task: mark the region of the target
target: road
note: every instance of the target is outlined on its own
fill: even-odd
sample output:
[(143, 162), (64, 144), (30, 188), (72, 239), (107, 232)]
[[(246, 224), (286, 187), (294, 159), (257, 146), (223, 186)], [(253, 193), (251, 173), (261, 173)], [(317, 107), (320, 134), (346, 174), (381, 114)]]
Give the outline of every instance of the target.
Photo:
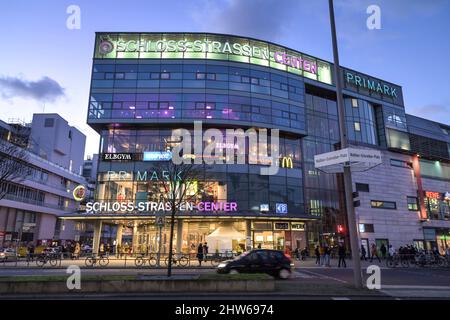
[[(276, 292), (264, 294), (245, 294), (231, 295), (223, 294), (215, 295), (207, 294), (207, 297), (236, 299), (242, 295), (247, 299), (296, 299), (300, 297), (303, 299), (314, 298), (332, 299), (334, 296), (326, 296), (326, 289), (318, 295), (314, 294), (308, 295), (308, 291), (301, 291), (306, 286), (321, 288), (319, 286), (333, 286), (333, 288), (341, 288), (351, 287), (353, 282), (353, 274), (351, 268), (323, 267), (315, 266), (312, 260), (297, 262), (292, 277), (288, 280), (276, 280)], [(381, 289), (378, 295), (371, 298), (383, 299), (387, 297), (408, 298), (414, 297), (419, 298), (450, 298), (450, 268), (399, 268), (391, 269), (379, 264), (381, 271)], [(82, 268), (82, 275), (133, 275), (137, 274), (148, 275), (165, 275), (167, 271), (163, 269), (148, 268), (138, 269), (132, 267), (124, 268)], [(66, 268), (0, 268), (0, 276), (60, 275), (66, 275)], [(211, 273), (215, 271), (212, 267), (196, 268), (174, 268), (173, 275), (197, 275), (201, 273)], [(175, 300), (179, 296), (186, 300), (186, 295), (169, 294), (165, 296)], [(363, 274), (365, 283), (367, 278), (366, 269), (370, 263), (363, 263)], [(123, 298), (135, 299), (136, 295), (131, 294), (119, 296)], [(140, 298), (156, 298), (156, 295), (139, 295)], [(189, 295), (193, 299), (200, 299), (203, 295)], [(349, 295), (352, 299), (358, 298), (349, 291)], [(346, 296), (344, 291), (339, 297)], [(101, 295), (96, 298), (105, 297)], [(91, 296), (85, 298), (94, 298)]]

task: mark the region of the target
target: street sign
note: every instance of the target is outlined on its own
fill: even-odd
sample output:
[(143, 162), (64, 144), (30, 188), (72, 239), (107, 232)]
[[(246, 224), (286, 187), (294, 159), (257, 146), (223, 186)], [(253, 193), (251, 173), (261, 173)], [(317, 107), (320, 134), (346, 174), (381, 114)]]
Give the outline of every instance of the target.
[(287, 214), (288, 212), (287, 204), (283, 203), (276, 203), (276, 213), (283, 214)]
[(159, 227), (163, 227), (165, 224), (165, 217), (163, 216), (156, 216), (155, 220), (155, 224)]
[(327, 173), (334, 173), (343, 172), (344, 166), (349, 166), (352, 171), (364, 171), (369, 169), (382, 163), (381, 154), (380, 150), (356, 148), (349, 147), (344, 149), (325, 153), (314, 156), (314, 162), (315, 168), (319, 169)]

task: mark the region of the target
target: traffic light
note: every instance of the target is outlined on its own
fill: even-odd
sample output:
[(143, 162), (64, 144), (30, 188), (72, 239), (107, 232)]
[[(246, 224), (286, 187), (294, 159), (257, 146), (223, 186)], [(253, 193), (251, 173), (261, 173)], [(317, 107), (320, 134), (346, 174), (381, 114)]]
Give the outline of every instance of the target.
[(352, 195), (353, 200), (353, 204), (355, 208), (360, 206), (360, 200), (356, 198), (360, 197), (359, 196), (359, 192), (357, 191), (355, 192), (353, 192)]
[(337, 233), (342, 234), (344, 232), (344, 228), (343, 225), (337, 225)]

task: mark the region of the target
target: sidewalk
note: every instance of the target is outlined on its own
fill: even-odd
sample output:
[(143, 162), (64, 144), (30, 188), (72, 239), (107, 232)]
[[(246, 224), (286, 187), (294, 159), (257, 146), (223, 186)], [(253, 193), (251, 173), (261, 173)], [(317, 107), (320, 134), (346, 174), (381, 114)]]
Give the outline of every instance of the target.
[[(296, 268), (338, 268), (338, 260), (337, 258), (333, 259), (330, 259), (330, 267), (321, 266), (315, 264), (316, 258), (310, 257), (303, 261), (300, 261), (296, 259), (294, 259), (294, 263)], [(365, 269), (370, 265), (374, 265), (378, 266), (383, 269), (388, 267), (386, 265), (386, 260), (381, 259), (381, 263), (377, 261), (379, 260), (374, 260), (371, 263), (369, 258), (367, 261), (361, 261), (361, 267)], [(347, 268), (352, 268), (353, 264), (352, 260), (349, 260), (345, 259)], [(342, 267), (341, 265), (341, 269), (345, 269)]]

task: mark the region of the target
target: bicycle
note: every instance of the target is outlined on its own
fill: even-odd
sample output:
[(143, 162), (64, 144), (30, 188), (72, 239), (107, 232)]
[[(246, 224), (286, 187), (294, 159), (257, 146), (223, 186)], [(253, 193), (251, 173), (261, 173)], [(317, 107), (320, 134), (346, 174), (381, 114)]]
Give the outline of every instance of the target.
[(147, 258), (143, 255), (136, 257), (135, 262), (136, 267), (144, 267), (147, 262), (149, 266), (156, 266), (157, 264), (157, 256), (150, 254), (148, 258)]
[[(173, 266), (178, 264), (181, 267), (186, 267), (189, 263), (189, 258), (183, 255), (179, 257), (176, 257), (176, 255), (173, 255), (172, 258), (172, 264)], [(164, 259), (165, 266), (168, 266), (169, 262), (169, 257), (165, 258), (167, 259)]]
[(92, 256), (86, 258), (85, 261), (85, 265), (88, 267), (92, 267), (98, 263), (101, 267), (104, 267), (108, 265), (109, 263), (109, 258), (102, 255), (100, 257)]
[(40, 267), (42, 267), (48, 263), (52, 266), (54, 267), (57, 265), (58, 261), (58, 257), (55, 255), (41, 254), (36, 257), (36, 265)]

